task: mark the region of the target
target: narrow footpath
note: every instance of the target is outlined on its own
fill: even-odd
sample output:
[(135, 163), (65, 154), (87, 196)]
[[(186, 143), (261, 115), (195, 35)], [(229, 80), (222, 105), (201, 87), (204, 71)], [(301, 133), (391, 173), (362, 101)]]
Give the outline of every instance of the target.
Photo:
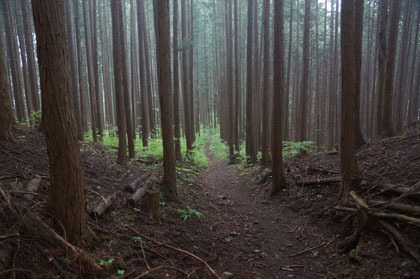
[(210, 229), (216, 241), (214, 245), (226, 247), (226, 253), (218, 256), (223, 258), (221, 268), (226, 272), (225, 276), (233, 278), (258, 278), (262, 279), (273, 278), (335, 278), (340, 271), (334, 270), (333, 266), (329, 267), (328, 263), (332, 260), (337, 264), (337, 259), (331, 259), (331, 251), (324, 253), (331, 245), (333, 239), (323, 239), (316, 226), (312, 225), (305, 216), (299, 216), (298, 212), (281, 201), (286, 199), (289, 194), (286, 190), (280, 196), (273, 199), (269, 199), (268, 187), (247, 182), (239, 173), (235, 166), (230, 166), (214, 157), (210, 150), (208, 142), (205, 153), (210, 160), (209, 169), (198, 181), (204, 185), (202, 197), (209, 208), (205, 210), (209, 213)]

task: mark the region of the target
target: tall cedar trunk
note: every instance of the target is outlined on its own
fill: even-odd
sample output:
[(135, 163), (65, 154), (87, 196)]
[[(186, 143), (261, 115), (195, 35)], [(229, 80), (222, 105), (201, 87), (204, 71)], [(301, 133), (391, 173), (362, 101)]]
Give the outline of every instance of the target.
[(331, 1), (331, 5), (330, 36), (330, 45), (329, 43), (330, 51), (329, 71), (328, 82), (328, 94), (329, 92), (328, 100), (329, 98), (328, 105), (328, 120), (327, 124), (328, 128), (328, 145), (329, 149), (332, 149), (334, 144), (334, 97), (336, 93), (334, 90), (335, 67), (334, 66), (334, 49), (335, 51), (334, 42), (334, 31), (333, 33), (334, 27), (334, 1)]
[(80, 18), (79, 4), (79, 0), (74, 0), (73, 5), (74, 12), (75, 18), (75, 24), (76, 46), (77, 55), (78, 71), (78, 90), (80, 97), (80, 106), (81, 122), (82, 134), (87, 131), (87, 124), (85, 94), (85, 84), (84, 80), (85, 74), (85, 69), (83, 65), (83, 56), (81, 43), (82, 37), (80, 30), (81, 23)]
[[(34, 109), (33, 110), (32, 93), (31, 88), (29, 80), (29, 72), (27, 62), (26, 48), (23, 36), (23, 27), (21, 23), (17, 21), (17, 31), (18, 35), (19, 49), (20, 56), (19, 58), (22, 65), (22, 70), (23, 80), (25, 95), (26, 107), (28, 116), (30, 117)], [(18, 2), (15, 2), (15, 9), (14, 13), (18, 15)]]
[(284, 77), (283, 68), (284, 50), (283, 43), (284, 37), (283, 33), (284, 26), (283, 4), (283, 0), (278, 0), (274, 2), (274, 15), (273, 19), (274, 39), (274, 47), (273, 51), (274, 61), (273, 86), (273, 101), (272, 103), (273, 107), (272, 130), (272, 142), (271, 146), (273, 163), (272, 166), (272, 185), (271, 194), (273, 195), (286, 186), (286, 180), (283, 168), (282, 143), (282, 130), (281, 123), (282, 125), (281, 113), (284, 89)]
[(40, 104), (38, 90), (38, 80), (36, 74), (36, 67), (34, 55), (34, 45), (32, 33), (31, 20), (32, 17), (29, 13), (29, 7), (28, 9), (29, 2), (26, 0), (21, 0), (20, 4), (22, 11), (24, 33), (28, 64), (29, 76), (32, 95), (32, 99), (33, 107), (35, 111), (40, 111)]
[(355, 0), (355, 6), (355, 35), (354, 37), (355, 41), (355, 52), (356, 74), (356, 78), (355, 99), (355, 133), (354, 137), (355, 143), (356, 148), (359, 148), (365, 143), (361, 129), (361, 93), (361, 75), (362, 53), (363, 27), (364, 1), (365, 0)]
[(127, 139), (128, 144), (129, 158), (134, 158), (135, 154), (133, 136), (131, 112), (130, 100), (130, 96), (128, 76), (128, 70), (126, 52), (125, 23), (122, 4), (118, 5), (119, 19), (119, 24), (120, 32), (119, 30), (120, 40), (120, 57), (122, 66), (123, 84), (124, 108), (126, 125)]
[(135, 12), (135, 7), (134, 0), (130, 0), (130, 67), (131, 89), (131, 100), (132, 122), (132, 129), (133, 133), (132, 135), (134, 140), (136, 140), (137, 116), (137, 106), (136, 106), (138, 95), (139, 90), (138, 79), (139, 76), (138, 71), (138, 66), (137, 47), (135, 21), (136, 23)]
[[(184, 46), (182, 50), (181, 56), (182, 62), (182, 89), (183, 93), (184, 113), (184, 120), (185, 124), (184, 127), (184, 131), (186, 138), (187, 151), (191, 151), (193, 148), (193, 140), (191, 136), (192, 124), (192, 115), (190, 109), (190, 101), (188, 81), (189, 77), (188, 64), (188, 48)], [(188, 39), (187, 28), (186, 0), (181, 0), (181, 31), (182, 41), (185, 46)]]
[(8, 76), (6, 62), (6, 54), (3, 48), (3, 36), (0, 36), (0, 140), (3, 141), (15, 142), (15, 138), (13, 136), (11, 131), (11, 127), (15, 122), (12, 110), (11, 95), (11, 89)]
[(194, 100), (194, 49), (194, 36), (193, 21), (194, 17), (193, 12), (193, 0), (188, 0), (190, 1), (189, 6), (190, 4), (190, 14), (189, 31), (191, 43), (191, 45), (189, 49), (189, 57), (188, 61), (189, 79), (188, 83), (189, 87), (190, 107), (190, 117), (191, 115), (190, 122), (191, 127), (190, 134), (191, 132), (190, 137), (192, 139), (192, 143), (194, 143), (195, 139), (195, 119), (194, 114), (195, 116), (194, 109), (195, 105)]
[(382, 134), (382, 117), (383, 113), (385, 80), (386, 62), (387, 54), (387, 35), (388, 13), (388, 0), (382, 0), (379, 2), (378, 19), (378, 36), (377, 40), (378, 56), (378, 72), (376, 96), (377, 107), (376, 112), (376, 134)]
[(393, 93), (394, 79), (395, 57), (396, 49), (397, 45), (399, 17), (400, 1), (396, 1), (392, 1), (390, 16), (390, 20), (388, 33), (387, 46), (388, 47), (386, 64), (385, 75), (385, 80), (384, 93), (383, 95), (384, 101), (382, 117), (382, 130), (382, 135), (387, 136), (392, 136), (394, 132), (392, 125), (392, 115)]
[(156, 48), (158, 84), (161, 113), (163, 147), (164, 173), (162, 180), (162, 184), (166, 186), (165, 190), (166, 190), (169, 197), (175, 197), (177, 194), (176, 186), (175, 157), (173, 135), (173, 113), (172, 109), (173, 105), (171, 87), (171, 67), (170, 44), (170, 30), (169, 7), (169, 0), (154, 0), (156, 9), (155, 14), (157, 21), (157, 26), (155, 26), (157, 48)]
[(409, 52), (408, 46), (410, 45), (409, 32), (411, 24), (412, 0), (406, 0), (405, 3), (405, 9), (403, 17), (403, 21), (402, 36), (400, 43), (400, 56), (399, 60), (394, 94), (395, 98), (394, 115), (394, 128), (397, 133), (402, 133), (405, 111), (405, 102), (404, 102), (407, 90), (406, 85), (406, 74), (408, 65), (407, 60)]
[(248, 0), (248, 17), (247, 40), (247, 67), (246, 90), (246, 154), (249, 158), (250, 162), (255, 163), (257, 159), (256, 154), (253, 129), (253, 92), (254, 88), (253, 83), (253, 65), (252, 61), (253, 51), (253, 42), (254, 44), (253, 35), (253, 0)]
[(228, 119), (229, 139), (228, 137), (229, 152), (230, 156), (234, 156), (234, 107), (233, 74), (233, 62), (232, 39), (232, 4), (230, 0), (225, 1), (227, 8), (226, 10), (227, 14), (226, 21), (227, 19), (226, 26), (226, 75), (227, 79), (226, 88), (226, 92), (228, 95), (228, 116), (227, 121)]
[(316, 16), (315, 14), (316, 33), (315, 37), (316, 51), (315, 55), (316, 59), (316, 80), (315, 95), (316, 93), (315, 100), (315, 137), (318, 149), (319, 150), (321, 143), (321, 112), (322, 92), (320, 88), (320, 72), (322, 71), (320, 66), (319, 41), (319, 4), (317, 0), (316, 5)]
[(146, 59), (147, 51), (145, 47), (145, 40), (146, 34), (144, 33), (145, 27), (144, 29), (142, 25), (146, 23), (144, 16), (144, 0), (138, 0), (137, 3), (138, 26), (139, 52), (139, 68), (141, 92), (141, 107), (142, 129), (142, 142), (144, 147), (148, 147), (148, 140), (150, 128), (149, 109), (149, 102), (148, 97), (147, 75), (145, 59)]
[(308, 139), (306, 133), (307, 129), (308, 107), (308, 103), (309, 93), (308, 95), (309, 87), (309, 55), (310, 33), (310, 24), (311, 16), (310, 18), (311, 8), (311, 0), (305, 0), (304, 30), (303, 39), (303, 49), (302, 66), (303, 70), (302, 77), (302, 82), (300, 98), (300, 109), (299, 118), (300, 120), (298, 141), (304, 141)]
[(85, 208), (84, 182), (77, 134), (77, 130), (72, 100), (70, 70), (66, 32), (63, 0), (52, 1), (32, 0), (35, 29), (37, 38), (37, 49), (41, 83), (43, 123), (45, 129), (50, 169), (51, 182), (47, 204), (48, 211), (64, 226), (67, 239), (78, 246), (85, 240), (87, 230)]
[(356, 0), (347, 0), (342, 2), (341, 33), (341, 58), (342, 68), (341, 72), (342, 76), (341, 121), (340, 153), (341, 157), (340, 166), (341, 164), (341, 174), (340, 197), (342, 204), (347, 204), (349, 192), (351, 187), (351, 177), (357, 174), (357, 169), (354, 140), (355, 136), (355, 114), (358, 113), (355, 109), (355, 95), (356, 89), (361, 85), (356, 83), (361, 81), (356, 78), (357, 72), (356, 53), (358, 52), (357, 45), (361, 47), (361, 43), (357, 44), (355, 41), (356, 32), (355, 34), (356, 25), (355, 21), (356, 17), (356, 13), (361, 11), (356, 11)]
[(241, 95), (241, 89), (240, 82), (241, 84), (240, 73), (240, 69), (239, 40), (239, 30), (238, 7), (238, 0), (234, 0), (234, 29), (235, 27), (234, 36), (234, 48), (235, 54), (234, 52), (235, 58), (235, 86), (234, 84), (235, 90), (235, 106), (234, 110), (235, 110), (234, 133), (234, 137), (235, 149), (238, 154), (240, 149), (239, 142), (239, 129), (240, 120), (239, 122), (240, 117)]
[(270, 58), (270, 0), (264, 0), (263, 5), (262, 26), (263, 24), (263, 56), (264, 54), (263, 63), (263, 87), (262, 92), (263, 96), (262, 109), (261, 108), (262, 114), (262, 147), (261, 151), (262, 155), (261, 164), (265, 166), (268, 162), (268, 156), (269, 134), (269, 98), (269, 86), (270, 66), (269, 64)]
[(93, 63), (92, 52), (91, 29), (89, 17), (89, 0), (82, 0), (83, 2), (84, 31), (85, 33), (86, 55), (88, 67), (88, 74), (89, 92), (91, 112), (91, 123), (92, 131), (94, 142), (97, 142), (97, 116), (96, 112), (97, 110), (95, 92), (96, 92), (95, 87), (94, 68)]
[(91, 22), (92, 50), (92, 58), (94, 75), (95, 89), (96, 114), (98, 134), (102, 139), (103, 135), (103, 123), (102, 102), (102, 98), (99, 83), (99, 74), (98, 57), (98, 53), (99, 53), (97, 40), (96, 7), (96, 0), (91, 0), (92, 5), (90, 5), (90, 11), (91, 17), (90, 15)]
[(289, 25), (289, 37), (288, 54), (287, 71), (286, 86), (283, 99), (283, 113), (282, 111), (283, 117), (283, 138), (286, 140), (290, 139), (289, 138), (289, 98), (291, 90), (290, 91), (291, 69), (292, 48), (293, 34), (293, 6), (294, 0), (290, 1), (290, 11), (289, 18), (290, 16)]
[[(415, 82), (414, 76), (416, 71), (416, 67), (418, 64), (417, 53), (418, 43), (415, 43), (413, 51), (413, 55), (414, 59), (412, 64), (411, 73), (411, 77), (409, 80), (410, 84), (409, 89), (410, 98), (409, 99), (408, 122), (409, 124), (414, 121), (418, 120), (418, 111), (417, 107), (418, 95), (418, 91), (414, 91), (414, 80)], [(415, 36), (414, 37), (416, 41), (419, 36), (420, 26), (420, 7), (418, 7), (417, 21), (415, 26), (416, 26)]]
[(79, 97), (77, 75), (76, 63), (75, 58), (73, 36), (73, 29), (71, 21), (72, 16), (71, 12), (70, 1), (65, 1), (65, 11), (66, 19), (65, 17), (66, 26), (67, 38), (69, 50), (70, 70), (71, 84), (70, 83), (73, 100), (73, 104), (76, 122), (78, 139), (83, 141), (83, 134), (81, 126), (80, 110), (79, 103)]
[(175, 155), (177, 160), (182, 160), (180, 138), (181, 138), (180, 125), (180, 112), (179, 79), (179, 67), (178, 50), (179, 52), (178, 45), (178, 13), (179, 15), (178, 6), (178, 0), (173, 0), (173, 91), (174, 125), (174, 133)]
[(118, 129), (119, 144), (118, 149), (118, 155), (117, 162), (124, 166), (127, 164), (126, 137), (126, 123), (124, 109), (124, 98), (123, 73), (123, 68), (121, 58), (121, 52), (122, 50), (120, 38), (120, 29), (121, 31), (119, 15), (120, 17), (119, 8), (121, 4), (121, 0), (111, 0), (112, 31), (113, 51), (114, 73), (115, 101), (115, 105)]
[(16, 40), (16, 31), (15, 26), (12, 15), (13, 15), (11, 9), (9, 0), (1, 0), (3, 11), (5, 25), (6, 37), (6, 45), (9, 62), (11, 69), (12, 78), (13, 86), (13, 93), (17, 119), (22, 121), (26, 120), (26, 116), (23, 98), (23, 87), (20, 69), (19, 64), (19, 60), (17, 52), (18, 48)]

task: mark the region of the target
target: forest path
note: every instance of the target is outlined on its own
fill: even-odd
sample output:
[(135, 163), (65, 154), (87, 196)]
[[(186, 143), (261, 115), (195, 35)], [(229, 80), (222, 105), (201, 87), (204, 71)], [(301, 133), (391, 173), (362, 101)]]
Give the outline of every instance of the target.
[[(226, 255), (221, 255), (224, 261), (221, 267), (226, 271), (232, 272), (235, 278), (318, 278), (321, 274), (326, 278), (325, 262), (318, 257), (318, 248), (307, 252), (306, 249), (322, 245), (321, 239), (317, 237), (316, 229), (294, 210), (285, 206), (277, 199), (268, 199), (268, 189), (259, 185), (254, 185), (240, 178), (240, 174), (234, 166), (230, 166), (214, 157), (210, 149), (210, 142), (205, 147), (205, 154), (210, 159), (209, 170), (200, 177), (199, 181), (204, 185), (203, 193), (209, 205), (208, 222), (213, 223), (210, 227), (215, 239), (221, 242), (214, 244), (220, 246), (226, 246)], [(291, 256), (302, 251), (306, 251), (301, 255)], [(237, 251), (229, 256), (228, 251)]]

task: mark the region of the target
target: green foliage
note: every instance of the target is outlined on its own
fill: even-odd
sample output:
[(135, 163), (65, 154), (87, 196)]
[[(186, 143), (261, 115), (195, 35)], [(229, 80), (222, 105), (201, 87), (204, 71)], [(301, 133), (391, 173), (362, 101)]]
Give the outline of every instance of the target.
[(99, 265), (104, 266), (107, 268), (112, 265), (112, 263), (116, 260), (113, 258), (111, 258), (107, 260), (103, 260), (99, 259)]
[(220, 134), (220, 130), (216, 128), (217, 129), (211, 130), (209, 130), (208, 140), (211, 142), (210, 149), (212, 153), (217, 159), (224, 160), (228, 158), (229, 154), (229, 148), (227, 144), (221, 139)]
[(18, 141), (23, 141), (21, 142), (25, 141), (26, 137), (23, 135), (21, 135), (17, 137)]
[(29, 116), (29, 121), (30, 123), (34, 123), (37, 127), (38, 126), (41, 120), (41, 111), (39, 110), (40, 111), (35, 111), (31, 112), (31, 114)]
[(124, 275), (125, 274), (125, 270), (123, 269), (118, 269), (117, 272), (118, 275)]
[(179, 213), (182, 220), (185, 221), (195, 215), (198, 219), (205, 218), (205, 215), (198, 211), (194, 209), (189, 206), (187, 206), (186, 209), (177, 209), (178, 214)]
[(143, 239), (139, 236), (135, 236), (131, 238), (132, 241), (136, 243), (140, 243), (142, 240)]

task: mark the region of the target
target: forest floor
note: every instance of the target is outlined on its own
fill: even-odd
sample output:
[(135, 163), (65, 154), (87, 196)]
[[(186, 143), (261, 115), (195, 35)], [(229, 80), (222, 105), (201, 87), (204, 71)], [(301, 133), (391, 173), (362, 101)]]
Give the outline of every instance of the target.
[[(0, 185), (8, 197), (0, 195), (0, 278), (216, 278), (211, 269), (222, 278), (264, 279), (269, 278), (419, 278), (419, 265), (405, 253), (397, 241), (385, 233), (374, 229), (364, 232), (354, 253), (341, 253), (340, 244), (351, 232), (353, 216), (335, 210), (338, 184), (299, 186), (298, 181), (338, 176), (339, 172), (339, 156), (336, 152), (311, 155), (304, 153), (284, 160), (288, 187), (274, 198), (269, 198), (270, 179), (259, 184), (262, 177), (267, 177), (267, 169), (255, 166), (228, 165), (227, 160), (216, 158), (210, 141), (203, 148), (210, 164), (206, 170), (185, 162), (177, 166), (179, 199), (173, 201), (161, 201), (162, 219), (152, 220), (139, 203), (133, 207), (126, 202), (130, 194), (123, 191), (123, 187), (147, 172), (157, 185), (162, 174), (161, 161), (152, 162), (137, 157), (126, 169), (115, 163), (115, 149), (88, 142), (82, 142), (82, 157), (85, 176), (88, 212), (104, 198), (116, 192), (117, 198), (101, 218), (88, 220), (89, 225), (101, 240), (95, 247), (85, 249), (104, 269), (94, 272), (82, 269), (76, 260), (37, 239), (26, 230), (21, 220), (27, 210), (34, 212), (51, 225), (50, 218), (43, 210), (48, 193), (49, 181), (48, 160), (43, 136), (31, 128), (17, 128), (14, 132), (18, 140), (17, 144), (0, 143)], [(420, 179), (420, 139), (418, 131), (412, 131), (402, 136), (371, 141), (358, 154), (358, 164), (364, 181), (357, 192), (366, 199), (379, 191), (375, 187), (386, 182), (414, 187)], [(33, 200), (28, 201), (17, 188), (21, 184), (26, 185), (36, 173), (42, 177), (41, 187)], [(399, 229), (415, 240), (419, 238), (419, 231), (412, 225), (397, 224)]]

